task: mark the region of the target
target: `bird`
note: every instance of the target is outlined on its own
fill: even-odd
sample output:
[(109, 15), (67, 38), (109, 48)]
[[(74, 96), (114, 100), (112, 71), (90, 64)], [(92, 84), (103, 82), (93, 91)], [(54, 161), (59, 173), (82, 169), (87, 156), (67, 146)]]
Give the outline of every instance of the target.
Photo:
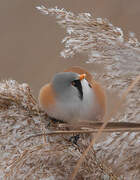
[(103, 88), (98, 82), (94, 80), (94, 78), (88, 71), (83, 68), (76, 66), (67, 69), (61, 72), (56, 73), (52, 78), (52, 79), (49, 83), (44, 85), (40, 90), (38, 98), (39, 99), (39, 103), (41, 107), (47, 114), (51, 119), (59, 120), (67, 123), (76, 121), (81, 120), (95, 121), (102, 120), (105, 115), (106, 111), (106, 97), (105, 92)]

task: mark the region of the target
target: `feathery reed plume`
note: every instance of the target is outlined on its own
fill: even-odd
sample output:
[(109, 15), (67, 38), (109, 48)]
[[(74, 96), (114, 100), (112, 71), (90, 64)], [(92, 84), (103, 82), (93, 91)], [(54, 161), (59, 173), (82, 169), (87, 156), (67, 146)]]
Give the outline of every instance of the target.
[[(77, 162), (85, 150), (89, 145), (91, 137), (89, 135), (81, 134), (78, 142), (78, 146), (76, 146), (69, 141), (71, 135), (67, 134), (59, 134), (49, 135), (49, 133), (57, 131), (66, 131), (67, 127), (60, 127), (59, 124), (50, 124), (45, 113), (40, 109), (27, 84), (20, 84), (13, 80), (0, 82), (0, 149), (1, 153), (0, 160), (0, 179), (49, 179), (66, 180), (70, 177)], [(53, 8), (48, 9), (43, 6), (38, 7), (38, 9), (46, 14), (56, 15), (60, 25), (66, 29), (68, 35), (63, 41), (65, 48), (60, 54), (64, 57), (74, 56), (77, 53), (87, 53), (88, 57), (87, 62), (102, 63), (108, 71), (100, 75), (100, 79), (104, 79), (106, 82), (105, 86), (109, 89), (117, 89), (120, 94), (135, 78), (139, 74), (140, 60), (140, 45), (137, 39), (131, 33), (131, 37), (126, 41), (122, 30), (113, 26), (108, 20), (100, 18), (95, 18), (87, 13), (78, 14), (76, 15), (63, 9)], [(136, 179), (140, 179), (140, 132), (115, 132), (106, 134), (99, 140), (87, 155), (84, 162), (80, 167), (76, 177), (78, 179)], [(110, 120), (139, 123), (139, 108), (140, 104), (139, 95), (139, 82), (129, 94), (127, 100), (127, 106), (124, 113), (116, 115), (116, 116)], [(46, 129), (47, 138), (42, 139), (42, 134), (44, 135), (44, 126)], [(32, 134), (36, 135), (36, 138), (31, 136)]]
[[(87, 62), (92, 63), (102, 63), (107, 71), (98, 77), (106, 82), (105, 86), (109, 89), (113, 90), (114, 89), (118, 91), (118, 94), (121, 94), (124, 90), (124, 88), (129, 86), (130, 82), (134, 81), (139, 74), (140, 70), (140, 44), (136, 37), (135, 37), (134, 33), (130, 33), (128, 39), (125, 35), (121, 29), (112, 25), (108, 20), (100, 18), (94, 18), (91, 14), (87, 13), (81, 13), (76, 15), (72, 12), (68, 12), (64, 9), (52, 8), (48, 8), (41, 6), (37, 8), (43, 13), (49, 15), (55, 15), (57, 19), (58, 24), (66, 29), (67, 35), (62, 41), (64, 43), (65, 47), (61, 54), (65, 58), (73, 56), (77, 53), (87, 53), (88, 57)], [(104, 156), (104, 160), (108, 162), (113, 168), (117, 169), (118, 174), (122, 174), (126, 179), (132, 179), (134, 176), (136, 180), (140, 178), (139, 161), (140, 159), (134, 158), (139, 156), (139, 149), (140, 145), (139, 140), (139, 133), (133, 133), (127, 132), (125, 133), (113, 133), (108, 136), (101, 141), (96, 144), (95, 148), (98, 152), (98, 157)], [(127, 106), (124, 113), (118, 114), (110, 120), (115, 121), (135, 122), (139, 122), (140, 114), (139, 108), (140, 106), (140, 102), (139, 93), (140, 83), (138, 83), (133, 90), (132, 89), (127, 98)]]

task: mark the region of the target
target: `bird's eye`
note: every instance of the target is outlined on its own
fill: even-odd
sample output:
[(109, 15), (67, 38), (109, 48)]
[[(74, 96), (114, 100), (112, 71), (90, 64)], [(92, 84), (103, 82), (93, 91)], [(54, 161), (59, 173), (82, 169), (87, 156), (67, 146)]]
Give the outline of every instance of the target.
[(76, 89), (77, 87), (77, 89), (79, 93), (79, 97), (82, 101), (83, 97), (83, 88), (82, 90), (81, 80), (77, 79), (79, 80), (75, 80), (70, 83), (73, 85)]
[(73, 81), (70, 83), (74, 86), (76, 86), (76, 82), (74, 81)]

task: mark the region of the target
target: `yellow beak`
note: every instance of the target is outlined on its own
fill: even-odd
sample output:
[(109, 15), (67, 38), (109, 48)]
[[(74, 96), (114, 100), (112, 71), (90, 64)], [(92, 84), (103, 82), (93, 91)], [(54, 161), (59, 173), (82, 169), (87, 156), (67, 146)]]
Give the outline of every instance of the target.
[(86, 74), (81, 74), (79, 79), (81, 80), (85, 78), (86, 76)]

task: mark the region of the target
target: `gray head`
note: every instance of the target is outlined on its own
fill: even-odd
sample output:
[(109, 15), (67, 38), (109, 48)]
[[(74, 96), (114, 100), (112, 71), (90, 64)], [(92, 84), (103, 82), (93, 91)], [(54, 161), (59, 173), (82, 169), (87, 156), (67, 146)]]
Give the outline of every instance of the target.
[(54, 90), (59, 97), (64, 97), (64, 93), (66, 98), (66, 95), (68, 98), (68, 96), (70, 97), (73, 91), (73, 94), (78, 94), (81, 99), (83, 96), (83, 94), (81, 82), (79, 75), (79, 74), (72, 72), (60, 72), (62, 73), (58, 73), (53, 77), (52, 81), (52, 85)]

